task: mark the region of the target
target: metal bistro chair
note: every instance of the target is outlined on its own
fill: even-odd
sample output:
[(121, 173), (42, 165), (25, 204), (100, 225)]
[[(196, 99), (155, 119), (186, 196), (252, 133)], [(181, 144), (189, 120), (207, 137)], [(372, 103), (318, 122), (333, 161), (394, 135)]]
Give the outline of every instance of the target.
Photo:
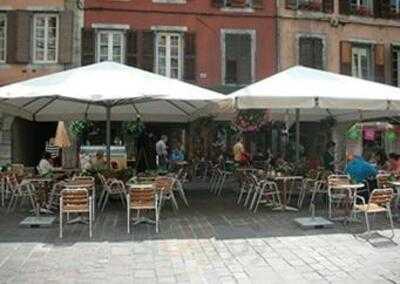
[(187, 207), (189, 207), (189, 204), (187, 199), (186, 196), (183, 185), (186, 183), (188, 174), (183, 168), (181, 168), (174, 177), (175, 179), (175, 183), (174, 190), (177, 191)]
[(366, 234), (370, 235), (371, 233), (370, 224), (368, 214), (386, 213), (390, 223), (392, 234), (389, 238), (393, 240), (394, 234), (394, 227), (391, 209), (391, 204), (393, 197), (393, 189), (389, 188), (382, 189), (375, 189), (371, 194), (367, 204), (363, 197), (356, 195), (356, 199), (361, 200), (362, 204), (355, 204), (353, 211), (360, 212), (364, 213), (367, 230)]
[(30, 182), (23, 180), (19, 183), (14, 173), (6, 177), (7, 183), (7, 187), (11, 194), (8, 206), (8, 212), (15, 209), (16, 205), (20, 200), (21, 204), (24, 200), (28, 200), (31, 204), (33, 210), (36, 211), (37, 209), (37, 205), (35, 201), (37, 197), (37, 191), (34, 185)]
[(253, 201), (250, 207), (251, 211), (254, 206), (254, 213), (256, 213), (258, 208), (260, 204), (266, 204), (270, 205), (274, 207), (279, 207), (283, 204), (281, 204), (280, 194), (281, 194), (276, 183), (272, 181), (265, 181), (263, 182), (262, 182), (257, 194), (253, 195), (258, 198), (257, 199), (253, 199)]
[(298, 208), (301, 208), (302, 206), (307, 193), (311, 194), (312, 195), (315, 189), (316, 183), (320, 180), (321, 176), (322, 173), (319, 171), (310, 171), (308, 177), (304, 178), (299, 196), (298, 203)]
[[(156, 233), (158, 233), (159, 229), (159, 200), (158, 195), (156, 189), (154, 185), (146, 185), (145, 188), (135, 188), (135, 185), (133, 185), (130, 190), (129, 189), (126, 196), (127, 206), (127, 231), (130, 235), (131, 210), (136, 210), (137, 212), (136, 218), (133, 219), (135, 225), (141, 222), (155, 223)], [(142, 217), (140, 217), (140, 212), (143, 210), (155, 210), (155, 221)]]
[(209, 188), (208, 186), (209, 191), (213, 193), (215, 190), (215, 188), (217, 188), (220, 181), (220, 178), (222, 174), (222, 170), (221, 170), (219, 165), (217, 164), (213, 166), (211, 170), (211, 177), (209, 181)]
[(391, 185), (389, 180), (391, 175), (389, 174), (378, 174), (376, 178), (377, 180), (377, 187), (382, 189), (383, 188), (391, 188)]
[(171, 201), (177, 211), (179, 208), (174, 194), (175, 180), (174, 178), (165, 176), (167, 177), (161, 177), (157, 178), (154, 184), (156, 188), (160, 193), (160, 201), (159, 199), (160, 205), (160, 211), (163, 204), (165, 200), (167, 200)]
[[(66, 187), (70, 189), (76, 189), (83, 188), (87, 189), (92, 198), (94, 204), (96, 203), (96, 194), (95, 179), (92, 177), (74, 177), (71, 181), (67, 182)], [(95, 219), (96, 215), (96, 210), (95, 206), (93, 206), (93, 219)]]
[(7, 182), (7, 174), (5, 173), (0, 173), (0, 182), (1, 200), (1, 206), (4, 207), (5, 207), (6, 201), (8, 198), (10, 194)]
[(339, 187), (342, 185), (350, 184), (351, 182), (351, 178), (347, 175), (330, 175), (328, 178), (328, 199), (329, 203), (328, 204), (329, 218), (332, 219), (333, 212), (332, 208), (335, 206), (338, 206), (344, 203), (350, 203), (351, 201), (351, 190), (345, 188)]
[(252, 193), (253, 185), (252, 180), (249, 173), (250, 172), (244, 171), (240, 173), (240, 181), (241, 185), (240, 190), (237, 201), (236, 203), (239, 205), (244, 197), (247, 196)]
[(98, 207), (101, 208), (101, 211), (104, 211), (106, 205), (109, 201), (110, 196), (119, 196), (121, 201), (122, 205), (125, 206), (125, 201), (126, 201), (124, 196), (126, 193), (126, 189), (124, 183), (121, 181), (116, 179), (112, 179), (106, 180), (104, 176), (100, 174), (98, 174), (102, 187), (103, 187), (103, 191), (99, 199), (98, 203)]
[(83, 188), (71, 189), (67, 188), (61, 191), (60, 204), (60, 208), (59, 235), (61, 239), (63, 236), (63, 213), (69, 214), (74, 213), (87, 213), (89, 216), (89, 237), (92, 238), (93, 207), (94, 209), (92, 197), (89, 194), (88, 190)]

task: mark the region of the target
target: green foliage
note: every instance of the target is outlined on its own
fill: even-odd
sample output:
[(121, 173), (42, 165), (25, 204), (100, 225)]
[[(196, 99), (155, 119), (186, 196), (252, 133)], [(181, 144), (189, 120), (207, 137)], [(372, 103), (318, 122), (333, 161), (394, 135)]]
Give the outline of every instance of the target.
[(70, 126), (70, 132), (76, 137), (82, 137), (87, 134), (88, 134), (92, 126), (92, 124), (90, 121), (86, 120), (76, 120), (78, 121), (73, 121)]
[(356, 124), (355, 124), (348, 130), (346, 134), (346, 138), (349, 140), (356, 141), (360, 141), (362, 138), (362, 129), (360, 125)]
[(136, 121), (128, 121), (124, 122), (122, 126), (123, 130), (126, 134), (135, 138), (137, 138), (141, 135), (142, 135), (145, 130), (145, 126), (143, 122), (141, 120), (139, 116)]
[(395, 131), (394, 130), (390, 130), (385, 133), (385, 138), (390, 142), (395, 142), (397, 139), (397, 135)]

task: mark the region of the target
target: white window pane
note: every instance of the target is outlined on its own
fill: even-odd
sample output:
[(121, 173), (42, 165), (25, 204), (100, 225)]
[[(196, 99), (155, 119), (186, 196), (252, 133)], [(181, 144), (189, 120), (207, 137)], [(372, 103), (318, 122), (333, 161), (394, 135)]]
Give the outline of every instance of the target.
[(41, 61), (45, 60), (44, 59), (44, 50), (36, 50), (35, 56), (36, 60)]
[(178, 58), (171, 58), (171, 68), (178, 68), (179, 64), (179, 62)]
[(35, 24), (35, 25), (38, 29), (40, 27), (44, 28), (45, 26), (45, 18), (43, 17), (36, 17)]
[(55, 48), (53, 49), (48, 49), (47, 58), (48, 61), (55, 61), (56, 57), (56, 52)]
[(100, 36), (100, 44), (108, 44), (108, 35), (104, 33), (101, 33)]
[(172, 68), (174, 69), (171, 69), (170, 77), (173, 78), (179, 78), (179, 73), (177, 68)]
[(166, 45), (166, 37), (164, 36), (160, 36), (159, 39), (159, 43), (157, 44), (164, 46)]
[(50, 17), (48, 20), (48, 27), (51, 28), (56, 28), (57, 26), (57, 18), (55, 17)]

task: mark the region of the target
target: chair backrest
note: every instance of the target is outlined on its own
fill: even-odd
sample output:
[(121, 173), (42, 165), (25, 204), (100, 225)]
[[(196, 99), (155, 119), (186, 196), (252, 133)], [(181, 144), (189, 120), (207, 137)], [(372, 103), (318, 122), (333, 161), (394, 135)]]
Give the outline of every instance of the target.
[(384, 188), (390, 188), (391, 186), (389, 182), (390, 175), (388, 174), (378, 174), (376, 178), (377, 178), (377, 187), (381, 189)]
[(139, 189), (132, 188), (129, 192), (130, 208), (135, 209), (145, 208), (147, 209), (156, 208), (157, 204), (156, 203), (156, 190), (153, 186), (153, 188)]
[(389, 188), (385, 188), (381, 189), (377, 189), (373, 190), (370, 196), (368, 203), (370, 204), (385, 205), (389, 205), (389, 207), (393, 197), (393, 189)]
[(89, 210), (89, 194), (87, 189), (83, 188), (72, 189), (70, 188), (66, 188), (61, 191), (62, 204), (62, 208), (64, 212), (68, 211), (75, 212), (84, 212)]
[(16, 189), (18, 187), (19, 183), (19, 182), (16, 175), (13, 173), (14, 174), (10, 174), (6, 176), (6, 182), (9, 188), (12, 189)]
[(157, 190), (162, 191), (172, 191), (175, 183), (175, 179), (170, 177), (160, 177), (155, 180), (154, 184)]
[(88, 176), (75, 176), (71, 179), (74, 181), (88, 182), (92, 182), (94, 183), (95, 181), (94, 177)]
[(351, 178), (349, 176), (345, 175), (330, 175), (328, 178), (328, 185), (329, 187), (333, 187), (339, 185), (348, 184), (351, 182)]

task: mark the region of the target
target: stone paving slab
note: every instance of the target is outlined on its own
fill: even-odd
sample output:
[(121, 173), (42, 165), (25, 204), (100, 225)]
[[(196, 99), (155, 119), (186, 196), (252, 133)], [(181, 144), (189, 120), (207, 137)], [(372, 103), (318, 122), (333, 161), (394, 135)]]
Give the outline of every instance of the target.
[[(363, 224), (352, 224), (348, 226), (337, 224), (331, 229), (303, 231), (293, 222), (294, 218), (307, 216), (308, 211), (292, 212), (273, 212), (267, 208), (262, 208), (255, 214), (235, 205), (234, 195), (225, 191), (223, 197), (217, 198), (202, 190), (188, 192), (192, 208), (185, 208), (183, 203), (177, 213), (168, 206), (163, 209), (159, 235), (155, 233), (153, 226), (143, 225), (132, 227), (132, 235), (127, 235), (125, 210), (120, 208), (119, 202), (112, 203), (103, 213), (99, 213), (94, 226), (93, 240), (89, 240), (87, 226), (78, 224), (66, 226), (63, 240), (58, 239), (58, 223), (49, 228), (27, 229), (17, 225), (27, 214), (23, 208), (12, 214), (6, 214), (5, 210), (0, 208), (0, 283), (225, 283), (400, 283), (400, 246), (400, 225), (396, 222), (396, 236), (393, 243), (377, 248), (356, 235), (364, 231)], [(383, 234), (388, 234), (386, 218), (377, 216), (374, 225)], [(326, 215), (326, 210), (319, 210), (317, 214)]]

